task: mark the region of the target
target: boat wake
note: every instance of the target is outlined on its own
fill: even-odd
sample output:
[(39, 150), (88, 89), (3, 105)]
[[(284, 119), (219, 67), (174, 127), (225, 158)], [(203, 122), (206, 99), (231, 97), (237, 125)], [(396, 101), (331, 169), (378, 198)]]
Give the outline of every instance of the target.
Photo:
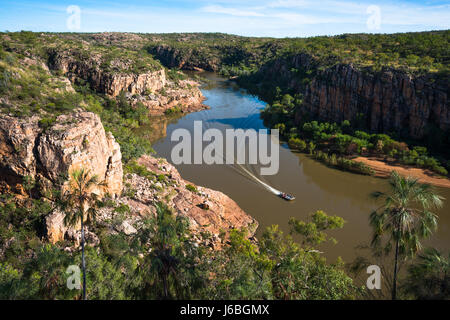
[(249, 177), (253, 179), (264, 187), (268, 190), (274, 194), (278, 196), (283, 193), (281, 191), (274, 188), (259, 179), (253, 174), (242, 166), (243, 165), (237, 164)]

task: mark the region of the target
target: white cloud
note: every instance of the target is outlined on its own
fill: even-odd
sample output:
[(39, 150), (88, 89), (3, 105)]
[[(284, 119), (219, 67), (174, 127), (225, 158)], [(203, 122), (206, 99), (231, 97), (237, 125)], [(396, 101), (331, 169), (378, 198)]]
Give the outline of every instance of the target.
[(238, 8), (227, 8), (222, 6), (216, 5), (210, 5), (212, 6), (207, 6), (202, 8), (202, 11), (212, 13), (217, 13), (230, 15), (234, 16), (253, 17), (261, 17), (265, 16), (264, 14), (253, 11), (237, 9)]

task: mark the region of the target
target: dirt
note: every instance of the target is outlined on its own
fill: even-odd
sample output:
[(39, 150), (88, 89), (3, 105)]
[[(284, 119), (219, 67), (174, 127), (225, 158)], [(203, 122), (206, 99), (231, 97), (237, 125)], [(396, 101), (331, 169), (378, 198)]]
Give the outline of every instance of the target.
[(426, 183), (437, 186), (442, 187), (450, 188), (450, 180), (444, 177), (439, 176), (429, 170), (425, 169), (418, 168), (395, 164), (386, 163), (383, 159), (371, 157), (358, 157), (353, 159), (355, 161), (361, 162), (371, 167), (375, 172), (375, 176), (380, 177), (389, 177), (392, 171), (397, 171), (400, 175), (405, 176), (409, 176), (418, 179), (422, 183)]

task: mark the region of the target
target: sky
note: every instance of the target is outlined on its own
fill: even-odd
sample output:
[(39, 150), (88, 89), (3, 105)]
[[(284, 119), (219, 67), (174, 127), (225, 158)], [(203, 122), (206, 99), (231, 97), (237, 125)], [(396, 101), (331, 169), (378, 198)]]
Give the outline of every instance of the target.
[(388, 33), (450, 29), (450, 1), (432, 0), (403, 0), (399, 1), (385, 0), (359, 0), (253, 0), (243, 1), (233, 0), (211, 1), (202, 0), (146, 1), (139, 0), (105, 1), (72, 0), (68, 1), (48, 1), (0, 0), (0, 31), (18, 31), (22, 30), (58, 32), (105, 32), (109, 31), (155, 33), (180, 32), (218, 32), (248, 36), (269, 37), (301, 37), (321, 35), (333, 35), (345, 33)]

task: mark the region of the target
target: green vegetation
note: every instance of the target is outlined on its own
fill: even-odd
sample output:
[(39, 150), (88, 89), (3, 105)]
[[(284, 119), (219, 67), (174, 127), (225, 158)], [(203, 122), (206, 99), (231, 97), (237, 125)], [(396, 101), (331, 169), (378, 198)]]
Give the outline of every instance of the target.
[(417, 253), (421, 247), (420, 240), (430, 236), (433, 231), (437, 228), (437, 216), (429, 210), (443, 206), (442, 197), (438, 196), (430, 185), (423, 184), (419, 184), (416, 179), (402, 177), (393, 171), (390, 181), (390, 193), (376, 192), (372, 193), (374, 198), (384, 200), (383, 206), (378, 210), (373, 212), (370, 217), (370, 223), (374, 231), (372, 246), (381, 249), (386, 255), (391, 252), (393, 242), (395, 247), (394, 260), (394, 271), (392, 283), (392, 299), (395, 300), (397, 296), (398, 262), (401, 257), (405, 258), (410, 257)]
[(98, 204), (97, 194), (92, 192), (92, 187), (101, 187), (105, 184), (98, 181), (98, 177), (95, 175), (91, 176), (89, 172), (84, 169), (80, 169), (72, 172), (70, 175), (70, 187), (64, 196), (63, 208), (66, 214), (64, 220), (64, 225), (74, 227), (81, 223), (81, 241), (83, 284), (83, 300), (86, 300), (86, 274), (85, 251), (85, 224), (86, 222), (90, 223), (96, 219), (96, 211)]
[(424, 251), (424, 253), (418, 256), (418, 261), (410, 266), (408, 269), (408, 276), (402, 289), (412, 298), (423, 300), (438, 300), (449, 299), (450, 295), (450, 256), (445, 256), (436, 249), (429, 248)]
[[(121, 232), (111, 233), (107, 231), (111, 226), (92, 223), (90, 227), (100, 237), (100, 246), (96, 248), (86, 247), (86, 294), (88, 299), (270, 299), (350, 299), (357, 298), (361, 289), (356, 288), (351, 279), (345, 273), (342, 261), (328, 264), (318, 251), (313, 249), (315, 245), (332, 239), (325, 234), (326, 230), (342, 228), (343, 220), (338, 217), (330, 217), (320, 210), (311, 216), (311, 221), (306, 223), (292, 219), (293, 233), (303, 238), (301, 243), (294, 241), (292, 237), (284, 235), (275, 225), (265, 231), (258, 246), (248, 239), (246, 231), (232, 230), (229, 238), (221, 235), (225, 247), (221, 250), (213, 250), (207, 246), (197, 244), (200, 235), (200, 243), (209, 243), (210, 235), (206, 233), (194, 236), (190, 230), (188, 221), (180, 215), (175, 216), (166, 205), (160, 202), (157, 206), (158, 214), (140, 222), (136, 234), (128, 236)], [(0, 204), (0, 225), (2, 233), (2, 247), (7, 249), (0, 262), (0, 299), (80, 299), (82, 294), (79, 290), (68, 290), (65, 284), (69, 275), (65, 272), (68, 266), (83, 263), (79, 251), (64, 251), (65, 243), (51, 245), (41, 242), (37, 234), (38, 228), (24, 228), (24, 224), (31, 226), (30, 213), (26, 212), (27, 220), (16, 216), (22, 209), (12, 207), (12, 198)], [(40, 212), (39, 206), (33, 206), (33, 211)], [(11, 243), (5, 246), (4, 241), (12, 238)], [(23, 254), (31, 250), (36, 254)], [(26, 231), (26, 237), (18, 237)], [(14, 222), (13, 229), (7, 227)]]
[[(206, 232), (194, 235), (189, 227), (189, 222), (181, 215), (175, 215), (163, 202), (156, 205), (158, 214), (142, 220), (136, 225), (137, 233), (131, 235), (109, 231), (122, 221), (122, 214), (129, 214), (129, 206), (119, 205), (113, 210), (119, 214), (111, 223), (101, 224), (93, 220), (89, 228), (99, 236), (100, 246), (85, 248), (86, 266), (86, 299), (356, 299), (367, 296), (368, 290), (358, 287), (348, 275), (343, 262), (339, 259), (333, 263), (328, 263), (316, 247), (327, 242), (336, 243), (336, 239), (328, 235), (329, 230), (337, 231), (344, 226), (344, 220), (337, 216), (331, 216), (320, 210), (312, 213), (307, 222), (291, 218), (289, 222), (291, 229), (286, 235), (276, 226), (268, 227), (256, 243), (248, 239), (246, 230), (231, 230), (229, 237), (221, 234), (222, 249), (214, 250), (207, 246), (212, 237)], [(48, 201), (30, 199), (27, 206), (16, 206), (17, 199), (2, 195), (0, 203), (0, 244), (3, 251), (0, 260), (0, 299), (79, 299), (83, 296), (81, 290), (68, 290), (66, 284), (70, 273), (65, 273), (69, 265), (82, 265), (82, 251), (63, 249), (70, 244), (65, 241), (51, 246), (40, 239), (45, 217), (54, 209)], [(449, 295), (445, 288), (448, 283), (448, 260), (437, 252), (428, 250), (410, 265), (407, 276), (400, 281), (401, 297), (446, 299)], [(407, 194), (409, 198), (387, 203), (376, 220), (376, 233), (382, 229), (392, 233), (391, 241), (396, 239), (395, 225), (382, 218), (392, 219), (405, 215), (416, 215), (418, 223), (428, 227), (434, 218), (415, 208), (413, 202), (437, 199), (426, 186), (399, 180), (401, 189), (399, 195)], [(418, 234), (411, 236), (418, 229), (403, 229), (399, 238), (399, 250), (401, 258), (417, 246)], [(99, 206), (111, 206), (109, 200), (105, 199)], [(383, 256), (388, 254), (387, 247), (383, 246)], [(133, 165), (133, 170), (142, 171), (139, 166)], [(397, 200), (396, 192), (388, 196)]]
[(181, 113), (182, 111), (181, 107), (177, 105), (178, 106), (171, 107), (173, 108), (168, 109), (164, 112), (166, 116), (167, 115), (172, 115)]
[[(142, 35), (151, 41), (147, 46), (150, 51), (164, 63), (165, 59), (158, 55), (158, 46), (165, 45), (171, 53), (177, 53), (173, 56), (177, 62), (184, 61), (190, 66), (195, 66), (211, 70), (217, 70), (227, 76), (235, 76), (250, 75), (256, 72), (265, 64), (276, 59), (282, 59), (302, 53), (310, 54), (323, 69), (339, 63), (351, 63), (360, 69), (367, 68), (373, 71), (377, 71), (384, 67), (390, 67), (402, 70), (417, 75), (433, 73), (439, 76), (447, 77), (449, 70), (447, 55), (450, 31), (441, 31), (389, 34), (345, 34), (337, 36), (324, 36), (305, 38), (286, 38), (282, 39), (266, 38), (254, 38), (214, 33), (205, 34), (201, 33)], [(291, 70), (300, 74), (303, 70)]]
[(371, 170), (363, 164), (359, 164), (347, 158), (357, 155), (366, 156), (370, 155), (379, 157), (402, 164), (415, 166), (430, 170), (440, 175), (448, 176), (449, 164), (445, 159), (439, 160), (429, 155), (426, 146), (410, 146), (406, 143), (395, 140), (386, 134), (367, 133), (363, 130), (364, 126), (360, 123), (351, 124), (347, 119), (340, 124), (305, 120), (294, 123), (294, 115), (297, 108), (301, 108), (302, 102), (301, 95), (292, 96), (288, 94), (280, 95), (280, 98), (261, 112), (266, 124), (275, 129), (279, 129), (281, 136), (287, 140), (289, 146), (302, 152), (309, 152), (317, 159), (329, 165), (355, 172), (366, 174), (371, 174)]
[(192, 185), (188, 184), (187, 186), (186, 184), (186, 189), (194, 193), (197, 193), (198, 191), (196, 187)]

